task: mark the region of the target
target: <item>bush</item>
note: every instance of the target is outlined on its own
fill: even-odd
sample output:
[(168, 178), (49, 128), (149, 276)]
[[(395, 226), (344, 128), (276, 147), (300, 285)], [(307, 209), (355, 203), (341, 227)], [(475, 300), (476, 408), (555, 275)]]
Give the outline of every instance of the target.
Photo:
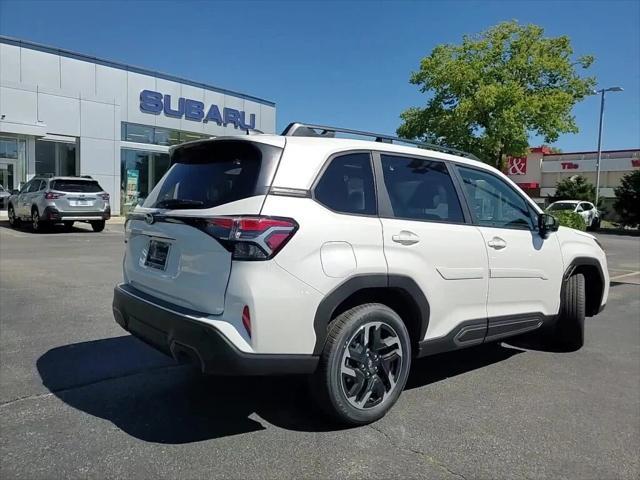
[(576, 175), (558, 182), (555, 195), (552, 197), (552, 201), (567, 200), (573, 200), (586, 201), (594, 203), (595, 201), (595, 186), (587, 181), (586, 178), (580, 175)]
[(551, 213), (556, 218), (557, 218), (560, 225), (578, 230), (585, 231), (586, 229), (586, 224), (583, 218), (580, 214), (574, 212), (562, 211), (561, 211)]
[(634, 226), (640, 224), (640, 169), (624, 176), (619, 187), (615, 188), (616, 199), (614, 204), (614, 208), (620, 217), (623, 225)]

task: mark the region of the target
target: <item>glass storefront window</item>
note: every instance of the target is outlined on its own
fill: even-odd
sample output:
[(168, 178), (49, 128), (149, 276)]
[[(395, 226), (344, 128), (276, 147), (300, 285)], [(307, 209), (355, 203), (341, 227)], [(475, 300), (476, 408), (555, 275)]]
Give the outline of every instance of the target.
[(56, 145), (54, 142), (44, 141), (36, 141), (35, 148), (35, 174), (56, 174)]
[(49, 174), (65, 176), (73, 176), (77, 174), (76, 145), (72, 143), (57, 142), (42, 140), (36, 140), (35, 145), (35, 174)]
[(148, 126), (123, 122), (121, 125), (121, 137), (123, 141), (161, 145), (166, 146), (170, 146), (189, 141), (201, 139), (210, 138), (210, 136), (192, 132), (188, 132)]
[(181, 143), (179, 137), (179, 131), (158, 128), (154, 128), (154, 143), (160, 145), (168, 145), (166, 146), (175, 145)]
[(72, 144), (65, 144), (61, 143), (58, 144), (59, 166), (59, 175), (68, 176), (72, 176), (76, 175), (76, 146)]
[(123, 123), (123, 133), (122, 140), (139, 143), (154, 143), (153, 139), (154, 133), (154, 128), (153, 127), (138, 125), (137, 124)]
[(170, 165), (169, 155), (159, 153), (128, 149), (121, 149), (121, 214), (125, 214), (134, 208), (137, 204), (142, 202), (168, 169)]
[(18, 159), (18, 140), (13, 138), (0, 138), (0, 158), (14, 159)]

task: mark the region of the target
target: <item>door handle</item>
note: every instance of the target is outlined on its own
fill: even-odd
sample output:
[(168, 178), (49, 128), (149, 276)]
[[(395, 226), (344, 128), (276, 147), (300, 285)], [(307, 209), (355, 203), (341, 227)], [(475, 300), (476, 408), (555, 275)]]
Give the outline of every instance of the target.
[(506, 243), (502, 238), (498, 237), (494, 237), (494, 238), (487, 242), (488, 246), (494, 249), (499, 250), (506, 248), (507, 244)]
[(419, 236), (412, 232), (403, 230), (396, 235), (392, 235), (392, 240), (397, 243), (404, 245), (410, 245), (418, 243), (420, 239)]

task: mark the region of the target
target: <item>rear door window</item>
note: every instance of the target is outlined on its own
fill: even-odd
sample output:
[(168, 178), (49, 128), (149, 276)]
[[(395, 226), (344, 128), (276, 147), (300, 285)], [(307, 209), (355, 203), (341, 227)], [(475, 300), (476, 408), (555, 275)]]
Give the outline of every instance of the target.
[(330, 209), (342, 213), (366, 215), (375, 215), (377, 211), (371, 157), (368, 152), (346, 154), (333, 158), (323, 173), (314, 190), (314, 195), (316, 200)]
[(39, 180), (34, 180), (30, 185), (28, 191), (26, 192), (31, 193), (39, 191), (42, 187), (43, 181)]
[(52, 180), (50, 186), (51, 190), (66, 192), (83, 193), (97, 193), (103, 191), (103, 190), (97, 181), (93, 180), (71, 179), (60, 179), (56, 180)]
[(443, 162), (410, 157), (382, 154), (381, 159), (385, 186), (389, 195), (394, 217), (399, 218), (429, 221), (460, 223), (464, 222), (463, 212), (452, 180), (446, 166)]
[(175, 150), (171, 159), (172, 165), (144, 202), (143, 207), (175, 209), (186, 208), (205, 209), (244, 199), (249, 197), (266, 193), (271, 183), (281, 152), (280, 148), (268, 145), (236, 140), (219, 140), (186, 145)]

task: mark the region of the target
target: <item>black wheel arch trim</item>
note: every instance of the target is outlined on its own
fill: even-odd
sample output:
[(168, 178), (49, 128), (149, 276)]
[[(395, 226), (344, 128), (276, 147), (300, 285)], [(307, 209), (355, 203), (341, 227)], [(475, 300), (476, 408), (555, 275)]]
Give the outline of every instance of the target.
[(596, 307), (587, 311), (587, 316), (594, 316), (601, 312), (605, 308), (601, 304), (604, 293), (606, 287), (604, 279), (604, 275), (601, 263), (596, 258), (590, 257), (584, 257), (583, 256), (574, 258), (564, 272), (560, 295), (560, 299), (564, 298), (565, 291), (568, 280), (578, 267), (584, 266), (595, 267), (598, 273), (601, 285), (601, 290), (599, 293), (598, 301)]
[(360, 291), (375, 288), (386, 288), (395, 290), (405, 294), (407, 298), (411, 300), (416, 313), (419, 327), (418, 340), (423, 339), (427, 330), (430, 314), (430, 306), (424, 293), (414, 280), (407, 276), (394, 274), (384, 274), (363, 274), (350, 277), (336, 287), (324, 297), (317, 308), (313, 325), (316, 337), (313, 355), (319, 355), (322, 351), (325, 344), (327, 332), (327, 326), (334, 317), (334, 312), (347, 299)]

